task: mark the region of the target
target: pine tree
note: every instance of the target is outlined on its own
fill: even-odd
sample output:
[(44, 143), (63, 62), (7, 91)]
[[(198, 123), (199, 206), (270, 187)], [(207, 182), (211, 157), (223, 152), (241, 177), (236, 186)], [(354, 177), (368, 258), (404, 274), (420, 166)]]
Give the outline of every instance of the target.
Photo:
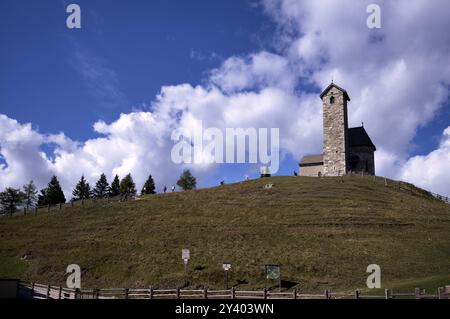
[(149, 176), (143, 187), (141, 191), (141, 195), (151, 194), (155, 194), (155, 186), (154, 181), (151, 174)]
[(177, 181), (177, 185), (183, 189), (184, 190), (196, 189), (196, 178), (191, 174), (190, 170), (186, 169), (188, 170), (184, 170), (183, 174), (181, 175), (179, 180)]
[(91, 191), (89, 183), (85, 180), (84, 176), (82, 176), (80, 180), (77, 184), (75, 188), (72, 193), (73, 197), (73, 200), (82, 200), (91, 198)]
[(93, 196), (96, 198), (104, 198), (108, 196), (109, 186), (106, 176), (102, 173), (99, 179), (96, 184), (95, 188), (93, 190)]
[(127, 199), (135, 196), (137, 191), (136, 192), (135, 184), (130, 173), (124, 177), (120, 183), (120, 194), (122, 198), (123, 199), (127, 200)]
[(56, 176), (53, 176), (51, 180), (45, 189), (41, 190), (41, 194), (39, 196), (38, 204), (41, 205), (54, 205), (67, 202), (66, 201), (66, 199)]
[(0, 207), (2, 211), (9, 214), (13, 214), (16, 210), (18, 205), (22, 204), (24, 200), (24, 194), (20, 189), (16, 189), (8, 187), (2, 192), (0, 192)]
[(24, 200), (24, 204), (27, 210), (35, 205), (37, 201), (37, 191), (33, 181), (30, 181), (29, 183), (23, 186)]
[(40, 194), (38, 196), (38, 200), (37, 205), (40, 206), (46, 206), (50, 203), (48, 203), (47, 192), (47, 188), (43, 188), (45, 189), (41, 189)]
[(120, 180), (118, 175), (115, 175), (115, 177), (109, 189), (109, 197), (115, 197), (120, 195)]

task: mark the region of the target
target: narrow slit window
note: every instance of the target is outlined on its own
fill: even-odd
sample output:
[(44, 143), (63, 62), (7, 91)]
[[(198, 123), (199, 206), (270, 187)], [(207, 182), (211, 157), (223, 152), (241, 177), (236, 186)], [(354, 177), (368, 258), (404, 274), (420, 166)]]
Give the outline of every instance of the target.
[(332, 96), (330, 98), (330, 104), (334, 104), (335, 102), (335, 98), (336, 97)]

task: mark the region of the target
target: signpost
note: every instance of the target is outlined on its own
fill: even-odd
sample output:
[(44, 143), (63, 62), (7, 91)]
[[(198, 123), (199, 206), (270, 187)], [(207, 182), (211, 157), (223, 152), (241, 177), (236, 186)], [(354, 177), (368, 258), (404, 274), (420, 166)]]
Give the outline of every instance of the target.
[(272, 264), (267, 264), (269, 265), (265, 265), (266, 283), (268, 279), (269, 280), (278, 280), (280, 291), (281, 289), (281, 267), (280, 265)]
[(226, 289), (228, 290), (228, 275), (229, 271), (231, 268), (231, 264), (228, 262), (224, 262), (223, 264), (223, 268), (225, 272)]
[(187, 274), (188, 267), (188, 263), (190, 258), (190, 250), (188, 249), (182, 249), (182, 258), (184, 263), (185, 269), (185, 273)]
[(185, 285), (187, 285), (188, 279), (188, 265), (190, 257), (190, 250), (188, 249), (182, 249), (182, 257), (184, 265), (185, 273)]

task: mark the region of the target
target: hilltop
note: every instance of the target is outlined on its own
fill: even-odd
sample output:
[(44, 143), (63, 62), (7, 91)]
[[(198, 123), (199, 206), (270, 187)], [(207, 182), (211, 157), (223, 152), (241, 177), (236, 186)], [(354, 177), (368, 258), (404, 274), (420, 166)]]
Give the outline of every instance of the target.
[[(224, 286), (223, 260), (232, 263), (230, 283), (240, 289), (265, 287), (263, 267), (268, 263), (282, 264), (283, 287), (296, 286), (306, 291), (340, 290), (364, 288), (367, 276), (366, 267), (373, 263), (381, 265), (383, 286), (391, 288), (410, 288), (418, 285), (433, 288), (450, 283), (450, 205), (432, 198), (424, 191), (406, 184), (400, 190), (392, 180), (385, 186), (385, 179), (359, 176), (340, 178), (276, 177), (254, 180), (212, 188), (176, 193), (150, 195), (137, 200), (121, 203), (104, 201), (43, 214), (0, 218), (0, 277), (18, 277), (24, 280), (64, 285), (66, 266), (75, 262), (82, 267), (82, 287), (168, 287), (183, 286), (185, 278), (181, 254), (181, 248), (189, 248), (191, 252), (188, 283), (190, 287), (203, 287), (220, 288)], [(264, 189), (267, 183), (273, 184), (272, 189)]]

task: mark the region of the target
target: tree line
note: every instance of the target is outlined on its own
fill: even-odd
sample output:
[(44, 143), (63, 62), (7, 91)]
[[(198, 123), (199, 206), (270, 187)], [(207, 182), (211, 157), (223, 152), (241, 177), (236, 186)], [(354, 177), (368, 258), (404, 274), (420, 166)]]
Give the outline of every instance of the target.
[[(2, 192), (0, 192), (0, 213), (12, 214), (20, 207), (28, 209), (38, 206), (44, 206), (61, 204), (66, 203), (66, 199), (57, 177), (53, 176), (47, 186), (38, 192), (36, 186), (32, 180), (20, 189), (8, 187)], [(116, 174), (110, 185), (108, 182), (106, 176), (103, 172), (96, 183), (93, 189), (82, 175), (72, 192), (72, 201), (91, 199), (100, 199), (118, 197), (120, 196), (121, 200), (127, 200), (135, 197), (137, 193), (136, 186), (130, 173), (122, 179)], [(184, 170), (176, 184), (183, 190), (188, 190), (196, 188), (196, 179), (189, 170)], [(151, 174), (144, 184), (140, 194), (145, 195), (155, 194), (156, 190), (155, 183)]]

